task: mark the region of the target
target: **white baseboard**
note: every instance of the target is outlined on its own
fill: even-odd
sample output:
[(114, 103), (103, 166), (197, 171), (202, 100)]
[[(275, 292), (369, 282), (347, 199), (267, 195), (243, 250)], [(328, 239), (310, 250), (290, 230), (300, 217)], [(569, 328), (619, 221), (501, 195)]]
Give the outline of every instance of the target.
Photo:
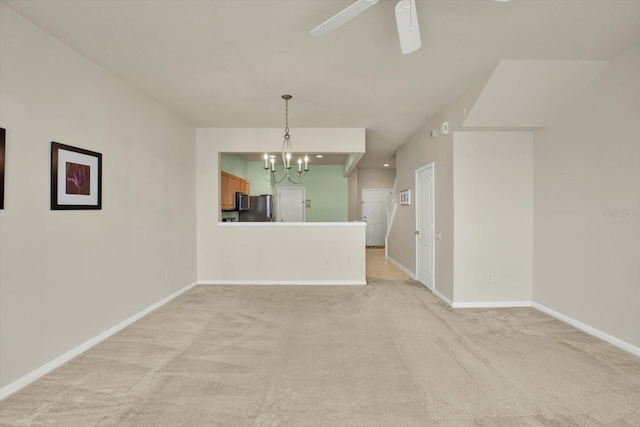
[(198, 282), (194, 282), (163, 299), (140, 312), (134, 315), (87, 341), (40, 367), (18, 379), (0, 389), (0, 401), (31, 383), (41, 377), (70, 360), (102, 341), (123, 329), (163, 305), (195, 286)]
[(446, 297), (442, 294), (434, 287), (433, 294), (435, 295), (445, 302), (447, 305), (452, 306), (453, 304), (451, 300)]
[[(418, 280), (417, 279), (416, 275), (411, 272), (407, 269), (404, 266), (394, 259), (388, 256), (386, 258), (393, 264), (396, 266), (409, 276), (409, 277), (414, 280)], [(451, 300), (450, 300), (438, 291), (434, 285), (433, 294), (435, 295), (445, 302), (447, 305), (451, 306), (452, 304)], [(428, 289), (426, 286), (424, 288)]]
[(533, 301), (532, 306), (537, 309), (543, 312), (583, 331), (628, 352), (640, 357), (640, 348), (617, 338), (572, 318)]
[(411, 273), (410, 271), (397, 261), (392, 258), (388, 256), (386, 258), (393, 264), (405, 273), (411, 278), (414, 280), (416, 280), (416, 278), (415, 274)]
[(270, 286), (277, 285), (312, 285), (316, 286), (320, 285), (324, 286), (347, 285), (365, 285), (367, 284), (366, 280), (360, 281), (343, 281), (329, 280), (325, 281), (291, 280), (278, 281), (260, 280), (201, 280), (196, 283), (199, 285), (266, 285)]
[(532, 307), (532, 301), (489, 301), (487, 302), (453, 302), (452, 307), (455, 308), (498, 308), (521, 307)]

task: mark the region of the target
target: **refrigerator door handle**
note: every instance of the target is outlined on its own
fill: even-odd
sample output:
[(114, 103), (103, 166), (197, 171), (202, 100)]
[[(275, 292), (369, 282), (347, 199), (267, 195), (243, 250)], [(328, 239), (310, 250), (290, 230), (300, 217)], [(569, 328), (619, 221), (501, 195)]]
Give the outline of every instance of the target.
[(271, 210), (271, 197), (269, 196), (268, 195), (266, 199), (267, 211), (267, 217), (270, 221), (272, 219)]

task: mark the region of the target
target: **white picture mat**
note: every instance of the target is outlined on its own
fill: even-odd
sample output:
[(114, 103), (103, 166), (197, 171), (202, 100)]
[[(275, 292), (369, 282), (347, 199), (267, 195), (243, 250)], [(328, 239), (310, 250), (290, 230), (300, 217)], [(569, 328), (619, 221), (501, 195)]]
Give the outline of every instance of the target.
[[(98, 158), (96, 157), (59, 148), (58, 152), (57, 201), (57, 205), (98, 205)], [(66, 163), (68, 162), (90, 166), (90, 195), (66, 194)]]
[(408, 189), (409, 190), (404, 190), (399, 193), (400, 197), (400, 204), (403, 205), (410, 205), (410, 190)]

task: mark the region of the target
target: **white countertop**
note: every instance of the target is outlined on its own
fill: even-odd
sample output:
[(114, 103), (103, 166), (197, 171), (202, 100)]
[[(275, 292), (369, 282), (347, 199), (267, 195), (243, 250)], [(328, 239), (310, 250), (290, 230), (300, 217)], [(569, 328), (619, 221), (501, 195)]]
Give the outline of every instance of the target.
[(368, 223), (361, 221), (354, 221), (352, 222), (218, 222), (218, 226), (229, 227), (305, 227), (339, 227), (343, 226), (350, 227), (364, 227)]

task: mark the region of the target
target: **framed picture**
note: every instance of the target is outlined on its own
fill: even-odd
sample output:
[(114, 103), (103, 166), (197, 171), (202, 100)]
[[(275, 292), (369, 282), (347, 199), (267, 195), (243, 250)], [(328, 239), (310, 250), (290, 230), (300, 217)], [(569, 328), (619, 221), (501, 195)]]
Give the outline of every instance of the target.
[(4, 128), (0, 128), (0, 209), (4, 209), (4, 184), (5, 178), (4, 180), (5, 174), (5, 138), (6, 132)]
[(101, 209), (102, 154), (58, 143), (52, 141), (51, 146), (51, 210)]
[(399, 193), (400, 199), (400, 205), (410, 205), (410, 189), (406, 189), (408, 190), (404, 190)]

